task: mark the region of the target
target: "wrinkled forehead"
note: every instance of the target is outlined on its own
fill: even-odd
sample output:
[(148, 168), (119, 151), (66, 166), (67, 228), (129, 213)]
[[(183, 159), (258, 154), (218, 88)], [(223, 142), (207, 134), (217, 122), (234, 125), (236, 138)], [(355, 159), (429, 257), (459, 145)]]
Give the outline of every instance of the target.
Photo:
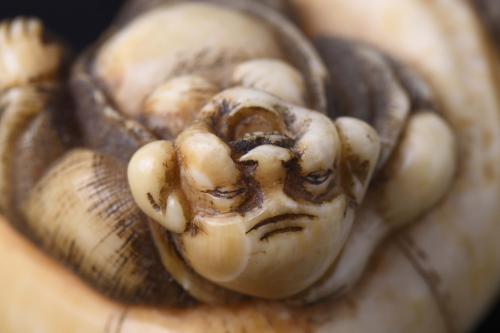
[[(166, 79), (185, 73), (202, 72), (207, 69), (238, 62), (254, 57), (281, 58), (282, 52), (274, 34), (266, 24), (245, 13), (206, 3), (185, 3), (161, 7), (137, 18), (110, 39), (98, 52), (94, 68), (97, 75), (114, 94), (114, 98), (129, 114), (136, 112), (145, 96)], [(213, 75), (223, 73), (220, 67)], [(217, 81), (217, 77), (210, 77), (212, 81)]]

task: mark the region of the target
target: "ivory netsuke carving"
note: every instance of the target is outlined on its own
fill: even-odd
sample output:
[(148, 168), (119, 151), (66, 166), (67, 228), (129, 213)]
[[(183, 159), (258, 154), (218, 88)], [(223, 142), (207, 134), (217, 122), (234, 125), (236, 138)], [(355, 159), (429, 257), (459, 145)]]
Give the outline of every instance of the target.
[[(186, 294), (206, 303), (224, 303), (248, 297), (287, 301), (296, 304), (312, 303), (333, 294), (341, 295), (357, 282), (375, 249), (388, 234), (415, 220), (443, 198), (455, 174), (457, 157), (454, 133), (437, 111), (429, 85), (420, 77), (373, 47), (360, 43), (328, 38), (320, 47), (323, 60), (295, 27), (285, 19), (277, 26), (269, 9), (258, 3), (245, 7), (189, 2), (165, 5), (124, 20), (81, 59), (72, 71), (70, 89), (64, 85), (65, 48), (58, 41), (45, 39), (40, 21), (22, 18), (0, 24), (0, 86), (2, 111), (0, 125), (0, 209), (31, 239), (110, 296), (146, 303), (179, 304)], [(380, 101), (370, 110), (342, 108), (340, 101), (351, 99), (355, 84), (349, 80), (335, 84), (347, 69), (334, 66), (337, 54), (351, 54), (351, 61), (364, 70), (371, 88), (378, 87)]]

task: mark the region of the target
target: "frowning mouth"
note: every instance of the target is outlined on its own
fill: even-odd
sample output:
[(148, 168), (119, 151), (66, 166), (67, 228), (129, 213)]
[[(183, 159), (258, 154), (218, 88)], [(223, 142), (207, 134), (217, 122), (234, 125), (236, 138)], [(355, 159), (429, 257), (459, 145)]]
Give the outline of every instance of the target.
[(294, 232), (299, 232), (303, 230), (304, 228), (300, 226), (290, 226), (288, 227), (287, 227), (275, 229), (266, 233), (259, 238), (260, 241), (264, 241), (267, 240), (273, 236), (278, 234)]
[[(289, 221), (307, 218), (308, 219), (312, 219), (317, 218), (313, 215), (307, 214), (283, 214), (267, 218), (262, 220), (250, 228), (246, 233), (247, 234), (260, 228), (269, 225), (277, 223), (284, 221)], [(300, 232), (305, 228), (301, 226), (292, 226), (288, 225), (281, 228), (274, 229), (264, 234), (260, 237), (260, 240), (266, 240), (275, 235), (278, 234), (290, 232)]]

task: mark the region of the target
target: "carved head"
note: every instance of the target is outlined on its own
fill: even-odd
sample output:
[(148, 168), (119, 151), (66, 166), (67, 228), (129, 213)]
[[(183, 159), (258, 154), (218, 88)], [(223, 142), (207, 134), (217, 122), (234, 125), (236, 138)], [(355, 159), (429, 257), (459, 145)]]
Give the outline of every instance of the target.
[(286, 102), (268, 93), (254, 89), (238, 87), (225, 90), (212, 98), (203, 108), (194, 123), (179, 134), (175, 141), (156, 141), (141, 148), (130, 161), (128, 173), (130, 186), (136, 202), (146, 214), (175, 235), (177, 247), (182, 256), (199, 275), (221, 286), (249, 295), (268, 298), (281, 298), (293, 295), (305, 289), (319, 279), (339, 255), (351, 228), (354, 207), (361, 201), (378, 156), (379, 144), (377, 135), (369, 126), (358, 120), (344, 118), (334, 122), (324, 115)]

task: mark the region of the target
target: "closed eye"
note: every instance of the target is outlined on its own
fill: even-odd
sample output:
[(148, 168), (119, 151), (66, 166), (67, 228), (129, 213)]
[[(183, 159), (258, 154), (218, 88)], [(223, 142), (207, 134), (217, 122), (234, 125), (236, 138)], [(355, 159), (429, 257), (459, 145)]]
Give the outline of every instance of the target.
[(319, 185), (327, 181), (330, 177), (332, 173), (332, 169), (327, 169), (329, 170), (315, 172), (309, 173), (306, 177), (305, 175), (305, 180), (309, 183), (313, 185)]
[(244, 188), (230, 189), (226, 189), (217, 187), (213, 190), (209, 190), (205, 192), (217, 198), (226, 199), (232, 199), (244, 193), (245, 189)]

